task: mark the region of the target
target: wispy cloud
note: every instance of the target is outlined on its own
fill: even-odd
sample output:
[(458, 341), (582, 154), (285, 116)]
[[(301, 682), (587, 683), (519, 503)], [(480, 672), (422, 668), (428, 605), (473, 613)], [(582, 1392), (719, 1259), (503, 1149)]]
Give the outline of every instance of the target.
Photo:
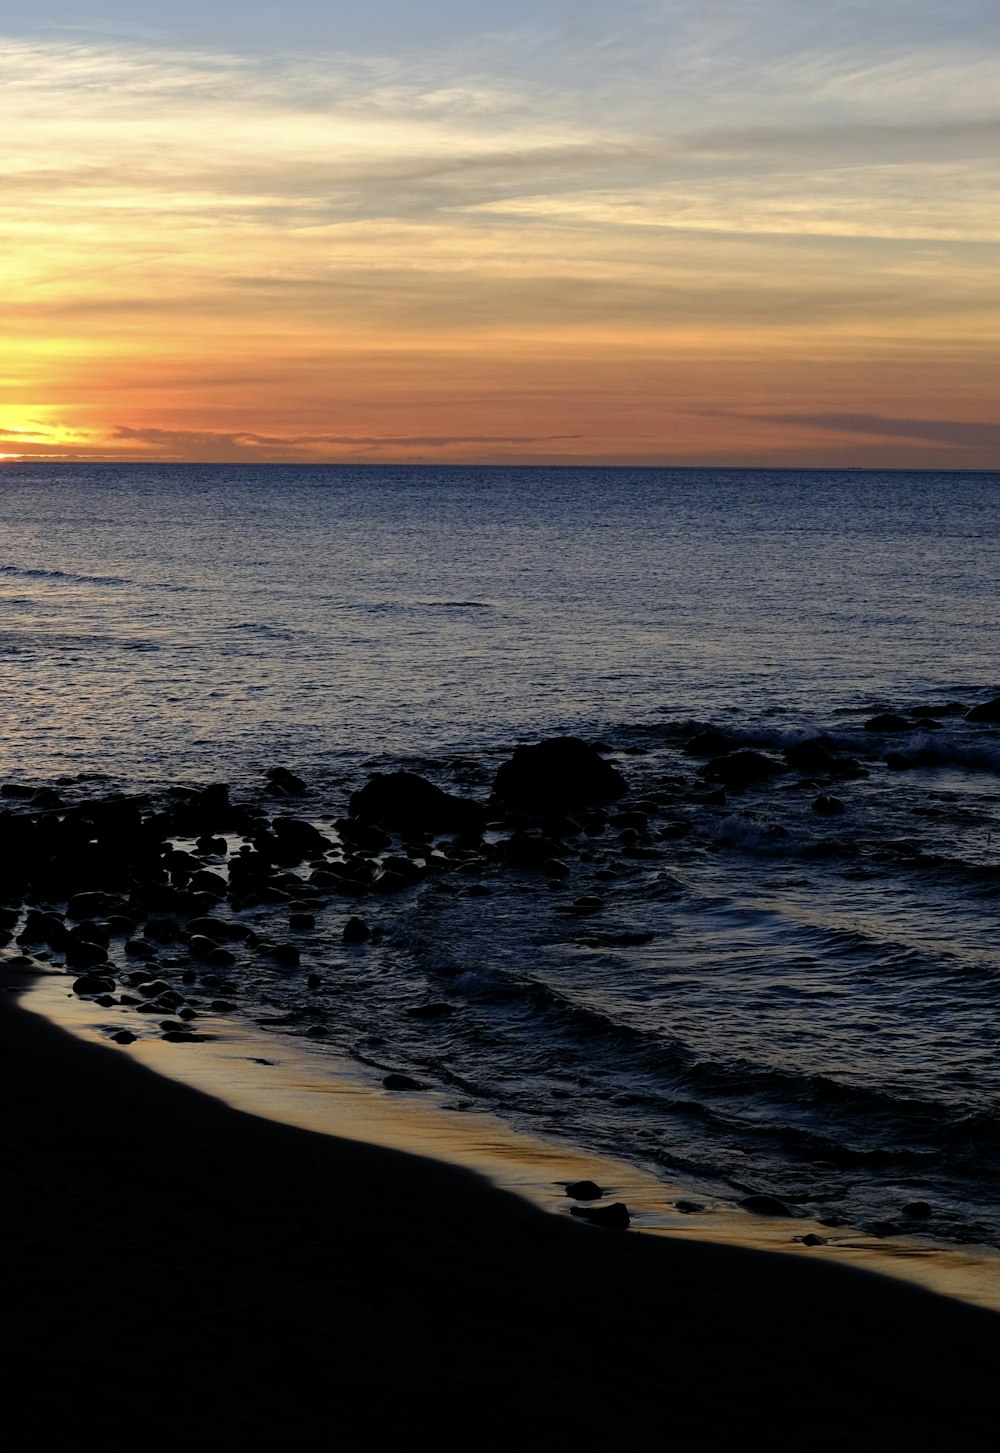
[[(595, 4), (493, 16), (490, 34), (388, 54), (266, 52), (62, 34), (0, 41), (4, 272), (4, 401), (28, 408), (49, 392), (71, 424), (91, 419), (104, 389), (102, 428), (115, 448), (253, 451), (589, 447), (596, 370), (610, 359), (629, 385), (604, 385), (609, 429), (635, 435), (630, 396), (661, 412), (664, 439), (693, 416), (683, 383), (692, 358), (713, 357), (721, 375), (770, 379), (758, 416), (788, 434), (796, 418), (882, 418), (885, 428), (821, 425), (833, 432), (956, 446), (959, 434), (891, 432), (898, 403), (872, 395), (877, 359), (985, 358), (1000, 326), (997, 273), (1000, 100), (992, 83), (1000, 51), (994, 8), (964, 0), (948, 11), (907, 0), (803, 6), (800, 0), (642, 0), (614, 11)], [(854, 392), (795, 394), (815, 360), (870, 359)], [(578, 384), (550, 427), (539, 378), (551, 358)], [(474, 371), (485, 381), (473, 416), (456, 415), (450, 400)], [(665, 360), (675, 394), (650, 405), (651, 359)], [(395, 415), (383, 436), (375, 404), (387, 389)], [(993, 448), (988, 431), (966, 445)], [(734, 430), (742, 401), (729, 393)]]
[(759, 416), (769, 422), (789, 426), (892, 438), (923, 440), (963, 448), (1000, 448), (1000, 423), (949, 419), (894, 418), (868, 413), (823, 412), (812, 414), (770, 414)]
[(291, 458), (318, 453), (324, 456), (370, 450), (393, 456), (402, 450), (423, 449), (436, 452), (455, 448), (533, 446), (578, 442), (581, 435), (479, 435), (475, 434), (435, 435), (355, 435), (341, 434), (263, 435), (248, 431), (229, 432), (118, 425), (113, 431), (113, 438), (129, 443), (149, 446), (159, 453), (171, 451), (203, 457), (234, 453), (247, 457), (264, 456)]

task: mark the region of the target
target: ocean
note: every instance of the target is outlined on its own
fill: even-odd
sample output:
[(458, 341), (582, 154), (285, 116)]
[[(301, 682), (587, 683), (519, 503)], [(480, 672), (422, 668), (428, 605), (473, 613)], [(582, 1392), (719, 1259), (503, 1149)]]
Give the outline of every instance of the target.
[[(373, 773), (405, 769), (482, 803), (515, 744), (568, 734), (596, 743), (629, 783), (629, 797), (587, 833), (564, 824), (565, 877), (507, 865), (466, 843), (460, 871), (356, 903), (313, 889), (315, 927), (289, 930), (287, 904), (264, 908), (300, 950), (297, 968), (238, 952), (225, 990), (233, 1019), (280, 1040), (297, 1035), (374, 1073), (401, 1073), (444, 1093), (455, 1114), (481, 1108), (520, 1128), (628, 1161), (719, 1205), (769, 1193), (822, 1223), (888, 1237), (919, 1229), (948, 1244), (1000, 1246), (1000, 1054), (1000, 726), (965, 720), (966, 710), (1000, 695), (998, 474), (873, 472), (46, 464), (0, 465), (0, 654), (5, 672), (3, 784), (50, 788), (71, 804), (96, 792), (155, 793), (225, 781), (233, 798), (309, 819), (336, 851), (349, 797)], [(733, 784), (691, 740), (709, 730), (776, 763), (770, 776)], [(279, 765), (300, 776), (308, 792), (286, 804), (266, 797), (266, 771)], [(348, 914), (363, 913), (375, 934), (363, 947), (342, 942)]]

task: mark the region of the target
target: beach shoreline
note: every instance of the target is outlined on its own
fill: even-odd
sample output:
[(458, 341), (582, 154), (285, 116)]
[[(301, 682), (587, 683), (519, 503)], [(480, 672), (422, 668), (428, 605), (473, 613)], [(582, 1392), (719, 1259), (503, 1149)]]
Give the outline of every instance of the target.
[[(246, 1023), (221, 1016), (201, 1016), (199, 1044), (188, 1046), (150, 1035), (116, 1047), (115, 1052), (161, 1076), (220, 1100), (235, 1110), (300, 1129), (414, 1155), (474, 1172), (502, 1191), (518, 1195), (548, 1214), (570, 1214), (565, 1185), (590, 1179), (602, 1186), (605, 1201), (626, 1201), (634, 1231), (830, 1262), (895, 1278), (1000, 1313), (1000, 1254), (985, 1246), (950, 1244), (915, 1234), (876, 1238), (848, 1225), (831, 1226), (799, 1210), (792, 1216), (754, 1214), (696, 1183), (673, 1179), (580, 1146), (571, 1139), (531, 1134), (486, 1111), (454, 1107), (453, 1097), (427, 1087), (406, 1094), (385, 1091), (378, 1073), (363, 1074), (363, 1065), (331, 1055), (328, 1045), (310, 1052), (309, 1041), (252, 1032)], [(73, 993), (63, 972), (43, 969), (20, 997), (24, 1007), (88, 1042), (108, 1046), (117, 1025), (129, 1023), (127, 1006), (104, 1008)]]
[(816, 1262), (694, 1242), (608, 1232), (542, 1213), (476, 1176), (448, 1165), (256, 1119), (135, 1065), (114, 1049), (83, 1043), (18, 1005), (12, 971), (0, 999), (0, 1071), (6, 1078), (3, 1123), (9, 1182), (2, 1204), (8, 1307), (4, 1350), (8, 1421), (38, 1445), (114, 1447), (142, 1436), (206, 1447), (386, 1446), (403, 1438), (411, 1446), (545, 1446), (553, 1439), (601, 1448), (633, 1437), (709, 1450), (761, 1439), (778, 1448), (993, 1446), (991, 1379), (1000, 1345), (1000, 1317), (896, 1282)]

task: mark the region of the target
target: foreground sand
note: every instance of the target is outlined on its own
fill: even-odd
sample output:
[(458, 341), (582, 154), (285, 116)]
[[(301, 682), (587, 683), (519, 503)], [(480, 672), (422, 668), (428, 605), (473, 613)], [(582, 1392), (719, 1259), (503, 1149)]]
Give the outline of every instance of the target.
[(3, 1166), (3, 1418), (13, 1447), (78, 1449), (135, 1445), (218, 1448), (613, 1448), (633, 1443), (677, 1449), (994, 1449), (997, 1445), (994, 1381), (1000, 1350), (1000, 1318), (894, 1282), (791, 1258), (598, 1230), (544, 1214), (452, 1167), (257, 1120), (143, 1070), (116, 1051), (84, 1044), (16, 1006), (13, 994), (0, 992)]

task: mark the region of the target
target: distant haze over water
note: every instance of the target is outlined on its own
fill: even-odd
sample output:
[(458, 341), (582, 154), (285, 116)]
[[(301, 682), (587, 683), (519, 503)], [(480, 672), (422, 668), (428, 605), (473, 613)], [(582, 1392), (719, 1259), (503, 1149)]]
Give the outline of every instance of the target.
[[(964, 720), (966, 707), (999, 695), (997, 475), (925, 473), (7, 465), (0, 472), (0, 648), (5, 674), (5, 780), (40, 782), (100, 771), (124, 789), (224, 780), (275, 810), (309, 816), (334, 838), (333, 819), (368, 772), (405, 766), (485, 802), (496, 767), (517, 741), (570, 732), (601, 741), (640, 799), (655, 801), (646, 842), (614, 830), (568, 846), (575, 892), (598, 894), (605, 907), (586, 921), (561, 912), (564, 899), (538, 875), (481, 876), (486, 896), (419, 888), (363, 906), (382, 934), (360, 954), (341, 945), (346, 903), (337, 900), (302, 944), (302, 972), (238, 963), (236, 1012), (279, 1033), (311, 1033), (378, 1071), (399, 1070), (519, 1124), (630, 1158), (721, 1202), (768, 1191), (832, 1223), (891, 1232), (917, 1204), (923, 1227), (945, 1240), (999, 1244), (1000, 1078), (996, 1024), (1000, 882), (1000, 729)], [(709, 726), (779, 763), (775, 776), (705, 802), (704, 760), (685, 753), (687, 739)], [(857, 770), (830, 785), (783, 763), (786, 749), (817, 736)], [(277, 763), (301, 773), (312, 793), (288, 806), (261, 799), (264, 769)], [(834, 791), (844, 810), (828, 818), (812, 810), (817, 793)], [(409, 1015), (432, 1000), (451, 1007), (440, 1019)], [(871, 731), (865, 721), (889, 709), (903, 721)]]

